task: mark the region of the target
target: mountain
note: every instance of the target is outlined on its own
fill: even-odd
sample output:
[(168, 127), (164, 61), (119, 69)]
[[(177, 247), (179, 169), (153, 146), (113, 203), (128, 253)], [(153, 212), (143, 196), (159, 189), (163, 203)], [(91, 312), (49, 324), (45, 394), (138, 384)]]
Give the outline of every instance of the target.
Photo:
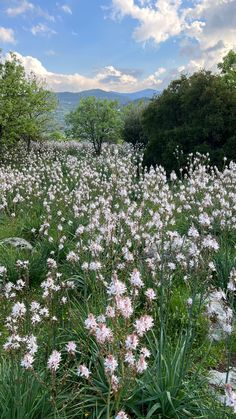
[(75, 109), (78, 105), (81, 99), (86, 97), (93, 96), (99, 99), (117, 100), (120, 105), (124, 106), (133, 101), (137, 101), (142, 99), (148, 102), (155, 94), (159, 94), (161, 92), (151, 89), (147, 89), (131, 93), (120, 93), (112, 91), (106, 91), (99, 89), (93, 89), (91, 90), (87, 90), (76, 93), (70, 92), (59, 92), (55, 93), (58, 101), (58, 106), (55, 112), (55, 118), (59, 125), (63, 128), (64, 126), (64, 118), (66, 114)]

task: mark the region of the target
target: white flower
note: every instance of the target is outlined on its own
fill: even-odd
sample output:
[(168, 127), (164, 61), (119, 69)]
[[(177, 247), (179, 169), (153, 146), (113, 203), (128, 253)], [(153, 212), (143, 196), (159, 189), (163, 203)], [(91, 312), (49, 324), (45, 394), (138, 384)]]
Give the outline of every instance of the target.
[(118, 363), (116, 359), (112, 356), (114, 355), (109, 355), (107, 356), (109, 357), (105, 358), (104, 363), (105, 371), (108, 373), (113, 374), (117, 367), (118, 367)]
[(102, 323), (98, 325), (95, 332), (95, 336), (98, 343), (104, 343), (107, 341), (111, 341), (113, 337), (113, 334), (110, 328), (109, 328), (104, 324)]
[(193, 302), (193, 299), (191, 297), (187, 299), (187, 304), (188, 306), (192, 306)]
[(146, 297), (151, 301), (155, 300), (156, 299), (156, 295), (155, 291), (151, 288), (148, 288), (145, 293)]
[(111, 386), (113, 391), (116, 392), (118, 391), (119, 387), (119, 378), (115, 375), (113, 374), (111, 377)]
[(115, 308), (111, 306), (107, 306), (106, 309), (106, 316), (110, 318), (114, 318), (115, 316)]
[(97, 325), (97, 323), (96, 319), (94, 315), (90, 313), (84, 323), (85, 324), (85, 328), (87, 329), (91, 329), (92, 330), (96, 329)]
[(142, 373), (146, 370), (148, 366), (146, 361), (145, 360), (145, 356), (143, 355), (141, 355), (139, 359), (136, 363), (136, 369), (138, 373)]
[(77, 375), (82, 377), (86, 377), (84, 378), (88, 379), (91, 373), (88, 369), (84, 364), (82, 364), (78, 367), (77, 371)]
[(135, 358), (132, 352), (133, 351), (129, 351), (125, 353), (125, 362), (132, 366), (133, 365), (135, 364)]
[(142, 348), (141, 348), (140, 352), (144, 357), (145, 358), (149, 358), (151, 355), (150, 351), (145, 347), (144, 347)]
[(140, 288), (144, 286), (144, 282), (141, 279), (140, 272), (136, 269), (134, 269), (133, 273), (131, 275), (130, 281), (132, 285), (138, 288)]
[(26, 353), (21, 361), (20, 365), (26, 369), (31, 369), (33, 364), (34, 360), (33, 356), (29, 353)]
[(22, 317), (24, 316), (26, 312), (26, 308), (24, 303), (17, 302), (17, 304), (16, 302), (12, 308), (12, 316), (17, 318), (18, 317)]
[(47, 264), (50, 269), (55, 269), (57, 268), (57, 264), (55, 260), (51, 258), (48, 258), (47, 260)]
[(69, 341), (66, 346), (66, 350), (69, 354), (74, 355), (76, 351), (76, 346), (75, 342), (71, 341)]
[(61, 355), (59, 351), (54, 350), (50, 356), (47, 363), (48, 367), (51, 371), (56, 371), (59, 367), (59, 366), (61, 359)]
[(145, 333), (146, 332), (148, 331), (154, 326), (153, 319), (152, 317), (148, 315), (144, 315), (139, 319), (135, 321), (134, 326), (136, 330), (138, 335), (142, 337)]
[(107, 293), (110, 295), (114, 295), (119, 296), (125, 293), (126, 291), (126, 286), (122, 281), (118, 280), (116, 276), (115, 276), (112, 281), (111, 283), (107, 288)]
[(116, 302), (117, 310), (121, 313), (124, 318), (129, 318), (133, 313), (133, 309), (131, 299), (128, 297), (116, 297)]
[(226, 390), (225, 388), (226, 396), (226, 405), (233, 408), (234, 413), (236, 413), (236, 392), (233, 391), (231, 384), (226, 384)]
[(116, 414), (115, 419), (129, 419), (128, 415), (122, 410), (123, 411), (119, 411), (117, 415)]
[(130, 350), (135, 350), (137, 347), (139, 343), (139, 339), (137, 335), (134, 333), (132, 334), (127, 336), (125, 343), (126, 344), (126, 348)]
[(2, 266), (0, 266), (0, 276), (2, 276), (6, 274), (7, 272), (7, 271), (6, 267)]

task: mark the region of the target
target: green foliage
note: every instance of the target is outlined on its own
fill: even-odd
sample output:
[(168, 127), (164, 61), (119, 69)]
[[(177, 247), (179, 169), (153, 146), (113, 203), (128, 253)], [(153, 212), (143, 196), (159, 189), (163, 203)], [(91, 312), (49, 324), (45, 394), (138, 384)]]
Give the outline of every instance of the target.
[(24, 68), (20, 62), (14, 54), (10, 53), (8, 59), (0, 62), (0, 146), (7, 145), (5, 146), (13, 145), (20, 140), (25, 141), (29, 149), (31, 140), (35, 140), (40, 139), (44, 132), (49, 120), (51, 117), (50, 113), (56, 106), (55, 98), (49, 91), (45, 90), (43, 83), (39, 81), (33, 73), (27, 76)]
[(123, 133), (122, 131), (124, 141), (131, 144), (136, 148), (141, 148), (147, 144), (148, 139), (143, 129), (142, 120), (142, 114), (146, 106), (142, 101), (141, 101), (136, 104), (131, 103), (125, 107), (123, 111), (124, 115), (124, 120)]
[[(161, 347), (153, 336), (152, 342), (149, 343), (154, 361), (152, 366), (140, 381), (140, 392), (136, 396), (137, 398), (136, 403), (142, 406), (142, 410), (145, 410), (145, 419), (154, 418), (158, 418), (162, 419), (167, 418), (175, 419), (192, 418), (215, 418), (216, 400), (208, 395), (208, 400), (206, 396), (207, 392), (207, 381), (199, 375), (199, 367), (194, 366), (194, 360), (191, 353), (191, 346), (187, 337), (183, 337), (178, 340), (174, 347), (166, 341)], [(223, 409), (218, 408), (218, 414), (223, 414)]]
[(1, 419), (46, 419), (53, 418), (52, 411), (52, 407), (47, 390), (43, 389), (39, 383), (32, 374), (27, 371), (25, 371), (15, 362), (7, 361), (1, 358), (0, 365), (0, 415)]
[(107, 141), (115, 141), (119, 138), (121, 126), (121, 118), (117, 102), (105, 99), (101, 100), (91, 96), (92, 97), (82, 98), (79, 105), (76, 110), (69, 113), (66, 118), (66, 122), (69, 127), (67, 132), (72, 138), (76, 139), (80, 138), (80, 139), (88, 142), (92, 142), (96, 154), (101, 154), (102, 144)]
[(220, 69), (223, 76), (227, 83), (234, 88), (236, 87), (236, 52), (232, 50), (230, 50), (227, 55), (223, 58), (223, 62), (218, 64), (218, 68)]
[(144, 111), (143, 120), (145, 131), (150, 140), (147, 147), (145, 155), (145, 164), (150, 165), (162, 164), (169, 172), (174, 169), (177, 169), (177, 163), (174, 154), (178, 146), (183, 152), (183, 158), (180, 164), (186, 164), (186, 154), (198, 152), (205, 153), (209, 152), (213, 164), (221, 165), (224, 155), (230, 159), (235, 156), (236, 106), (236, 91), (231, 89), (224, 81), (221, 76), (214, 75), (207, 71), (201, 71), (189, 77), (183, 75), (181, 78), (170, 83), (169, 87), (165, 89), (161, 96), (154, 98), (149, 105)]

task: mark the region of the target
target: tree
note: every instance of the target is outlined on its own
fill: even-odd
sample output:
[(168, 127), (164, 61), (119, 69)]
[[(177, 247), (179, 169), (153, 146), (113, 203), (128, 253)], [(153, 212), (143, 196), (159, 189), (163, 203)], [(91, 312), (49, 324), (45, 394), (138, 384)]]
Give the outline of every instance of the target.
[(221, 71), (221, 73), (228, 84), (234, 87), (236, 87), (236, 52), (235, 52), (232, 50), (230, 50), (227, 55), (223, 58), (223, 62), (220, 63), (219, 62), (218, 67)]
[(70, 128), (66, 131), (72, 138), (92, 142), (95, 152), (99, 155), (102, 149), (102, 144), (107, 141), (116, 141), (120, 134), (121, 130), (121, 117), (117, 101), (113, 101), (105, 99), (101, 100), (91, 96), (92, 97), (82, 98), (76, 110), (69, 113), (66, 117), (66, 123)]
[(236, 145), (235, 141), (236, 123), (236, 91), (229, 86), (219, 75), (214, 75), (208, 71), (200, 71), (189, 77), (184, 75), (179, 79), (171, 82), (168, 88), (164, 90), (161, 96), (154, 98), (144, 112), (143, 120), (145, 131), (149, 138), (149, 142), (145, 154), (145, 164), (149, 166), (159, 164), (163, 165), (169, 171), (177, 168), (177, 162), (174, 153), (177, 146), (183, 151), (183, 159), (182, 164), (186, 163), (186, 156), (190, 153), (198, 151), (204, 153), (209, 152), (213, 163), (214, 164), (220, 165), (224, 156), (230, 158), (234, 158)]
[(148, 140), (143, 128), (142, 117), (143, 112), (146, 106), (144, 102), (142, 101), (136, 103), (132, 103), (128, 105), (124, 108), (124, 124), (122, 132), (123, 139), (127, 142), (132, 144), (136, 150), (144, 147), (147, 143), (147, 139)]
[(14, 53), (10, 53), (8, 59), (3, 60), (1, 56), (0, 69), (0, 146), (4, 145), (8, 146), (15, 143), (20, 140), (24, 140), (27, 144), (28, 150), (32, 139), (36, 140), (42, 136), (46, 129), (47, 124), (51, 116), (50, 113), (56, 108), (56, 103), (54, 95), (44, 88), (44, 84), (38, 80), (36, 76), (32, 73), (27, 76), (24, 68)]

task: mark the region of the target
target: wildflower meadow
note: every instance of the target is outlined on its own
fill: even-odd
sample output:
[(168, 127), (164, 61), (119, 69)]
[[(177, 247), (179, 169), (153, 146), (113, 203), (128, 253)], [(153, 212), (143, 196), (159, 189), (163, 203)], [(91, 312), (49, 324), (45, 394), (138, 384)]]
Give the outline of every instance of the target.
[[(211, 166), (207, 156), (189, 155), (187, 166), (180, 170), (180, 178), (173, 171), (168, 177), (162, 167), (142, 169), (142, 154), (127, 146), (106, 146), (100, 156), (93, 156), (89, 145), (69, 143), (48, 143), (40, 148), (35, 146), (27, 157), (23, 152), (16, 158), (9, 152), (0, 168), (0, 269), (1, 302), (0, 372), (0, 417), (8, 419), (91, 418), (121, 419), (142, 418), (233, 418), (236, 411), (236, 396), (230, 380), (235, 361), (235, 307), (234, 296), (236, 289), (235, 241), (236, 235), (236, 164), (225, 161), (223, 171)], [(225, 381), (218, 385), (212, 384), (209, 375), (217, 371), (225, 374)]]

